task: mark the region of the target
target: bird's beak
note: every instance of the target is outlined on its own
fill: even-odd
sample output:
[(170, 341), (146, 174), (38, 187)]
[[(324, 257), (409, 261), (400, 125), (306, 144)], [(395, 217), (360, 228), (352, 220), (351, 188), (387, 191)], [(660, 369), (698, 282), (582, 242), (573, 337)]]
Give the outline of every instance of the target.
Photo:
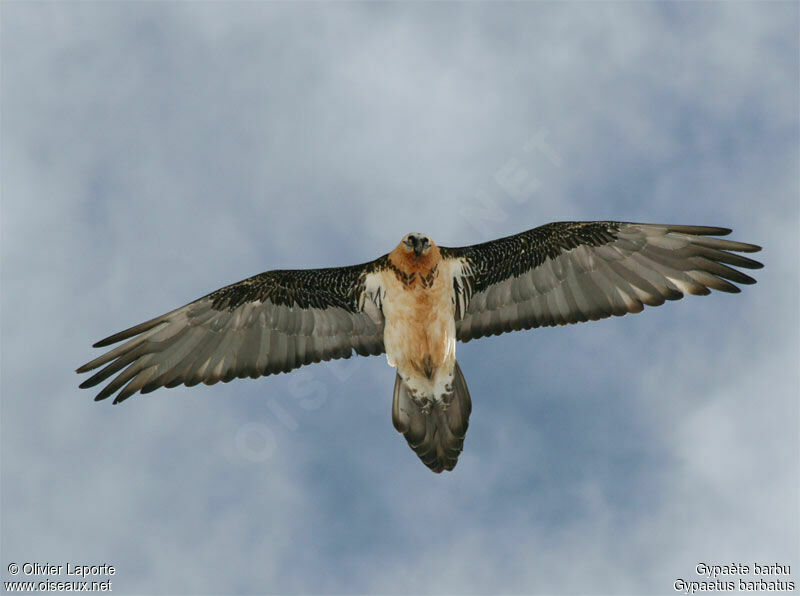
[(424, 246), (423, 248), (423, 243), (420, 241), (416, 241), (414, 244), (413, 248), (414, 252), (417, 257), (421, 256)]

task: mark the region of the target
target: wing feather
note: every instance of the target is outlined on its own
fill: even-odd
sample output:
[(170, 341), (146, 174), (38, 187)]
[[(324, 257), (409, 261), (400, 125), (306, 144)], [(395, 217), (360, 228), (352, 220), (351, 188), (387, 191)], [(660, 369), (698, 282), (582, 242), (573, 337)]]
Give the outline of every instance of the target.
[(660, 225), (621, 222), (593, 222), (555, 222), (520, 234), (473, 246), (457, 248), (441, 248), (443, 257), (462, 261), (462, 276), (456, 279), (457, 286), (472, 288), (472, 294), (457, 324), (457, 337), (463, 341), (512, 330), (564, 324), (641, 312), (645, 306), (658, 306), (669, 300), (676, 300), (687, 294), (707, 295), (712, 289), (732, 293), (741, 291), (735, 284), (753, 284), (756, 280), (736, 268), (759, 269), (763, 264), (737, 253), (752, 253), (761, 250), (758, 246), (715, 237), (728, 234), (732, 230), (717, 227)]
[(364, 296), (364, 277), (384, 264), (385, 256), (373, 262), (342, 268), (267, 272), (220, 289), (180, 308), (110, 336), (96, 343), (94, 347), (105, 347), (124, 341), (76, 370), (80, 373), (100, 369), (80, 384), (81, 388), (92, 387), (111, 379), (95, 398), (104, 399), (116, 393), (115, 404), (140, 391), (146, 393), (161, 387), (227, 382), (235, 378), (252, 377), (287, 372), (305, 364), (338, 358), (349, 358), (352, 354), (375, 355), (383, 353), (383, 316), (379, 306)]
[(194, 350), (202, 343), (205, 333), (202, 328), (192, 327), (187, 329), (185, 341), (181, 345), (174, 348), (173, 354), (159, 362), (159, 375), (142, 388), (142, 393), (148, 393), (162, 386), (168, 387), (175, 386), (183, 381), (188, 371), (188, 367), (195, 358)]

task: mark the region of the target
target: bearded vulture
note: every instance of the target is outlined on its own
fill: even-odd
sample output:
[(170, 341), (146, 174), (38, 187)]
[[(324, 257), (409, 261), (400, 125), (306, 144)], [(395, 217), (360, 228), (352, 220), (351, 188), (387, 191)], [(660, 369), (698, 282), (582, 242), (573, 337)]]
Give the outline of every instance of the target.
[(94, 347), (121, 344), (77, 369), (78, 374), (101, 368), (79, 386), (87, 389), (114, 377), (94, 398), (99, 401), (116, 394), (115, 405), (137, 392), (148, 393), (160, 387), (190, 386), (287, 372), (313, 362), (386, 353), (389, 364), (397, 369), (392, 406), (393, 425), (432, 472), (454, 469), (463, 444), (471, 410), (471, 397), (456, 358), (456, 343), (510, 331), (580, 322), (633, 313), (691, 294), (706, 295), (712, 289), (733, 293), (741, 291), (732, 282), (751, 285), (756, 281), (733, 267), (757, 269), (763, 264), (735, 253), (759, 252), (760, 246), (716, 238), (731, 233), (726, 228), (599, 221), (551, 223), (519, 234), (476, 245), (458, 248), (438, 247), (426, 234), (408, 233), (392, 252), (361, 265), (337, 268), (268, 271), (220, 289), (179, 308), (101, 340)]

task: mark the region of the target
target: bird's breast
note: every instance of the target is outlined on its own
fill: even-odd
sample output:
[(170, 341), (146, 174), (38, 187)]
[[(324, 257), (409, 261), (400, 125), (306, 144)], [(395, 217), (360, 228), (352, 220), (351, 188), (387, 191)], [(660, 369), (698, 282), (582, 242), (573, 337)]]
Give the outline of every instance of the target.
[(452, 279), (447, 265), (444, 261), (433, 273), (425, 277), (418, 275), (409, 283), (408, 279), (389, 269), (382, 273), (381, 283), (383, 290), (382, 304), (385, 323), (384, 334), (384, 343), (389, 364), (396, 367), (403, 378), (418, 377), (432, 379), (440, 368), (450, 375), (455, 359), (455, 325), (452, 292)]

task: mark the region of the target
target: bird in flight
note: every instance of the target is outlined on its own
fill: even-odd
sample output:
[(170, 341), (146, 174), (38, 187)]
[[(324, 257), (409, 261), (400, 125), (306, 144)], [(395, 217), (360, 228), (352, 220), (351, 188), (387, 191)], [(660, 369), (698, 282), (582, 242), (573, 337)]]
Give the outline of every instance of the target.
[(124, 342), (77, 369), (78, 374), (101, 368), (79, 386), (88, 389), (114, 377), (94, 398), (99, 401), (116, 394), (115, 405), (138, 392), (147, 393), (161, 387), (215, 383), (287, 372), (313, 362), (385, 353), (389, 364), (397, 369), (392, 406), (393, 425), (433, 473), (453, 469), (462, 450), (471, 410), (471, 397), (456, 357), (456, 342), (525, 329), (568, 324), (638, 312), (690, 294), (706, 295), (711, 289), (734, 293), (741, 290), (733, 283), (752, 284), (756, 281), (736, 268), (759, 269), (763, 264), (739, 254), (760, 251), (759, 246), (717, 238), (731, 233), (726, 228), (598, 221), (550, 223), (523, 233), (467, 247), (440, 248), (426, 234), (408, 233), (393, 251), (365, 264), (336, 268), (268, 271), (222, 288), (177, 309), (110, 336), (93, 345), (98, 348)]

